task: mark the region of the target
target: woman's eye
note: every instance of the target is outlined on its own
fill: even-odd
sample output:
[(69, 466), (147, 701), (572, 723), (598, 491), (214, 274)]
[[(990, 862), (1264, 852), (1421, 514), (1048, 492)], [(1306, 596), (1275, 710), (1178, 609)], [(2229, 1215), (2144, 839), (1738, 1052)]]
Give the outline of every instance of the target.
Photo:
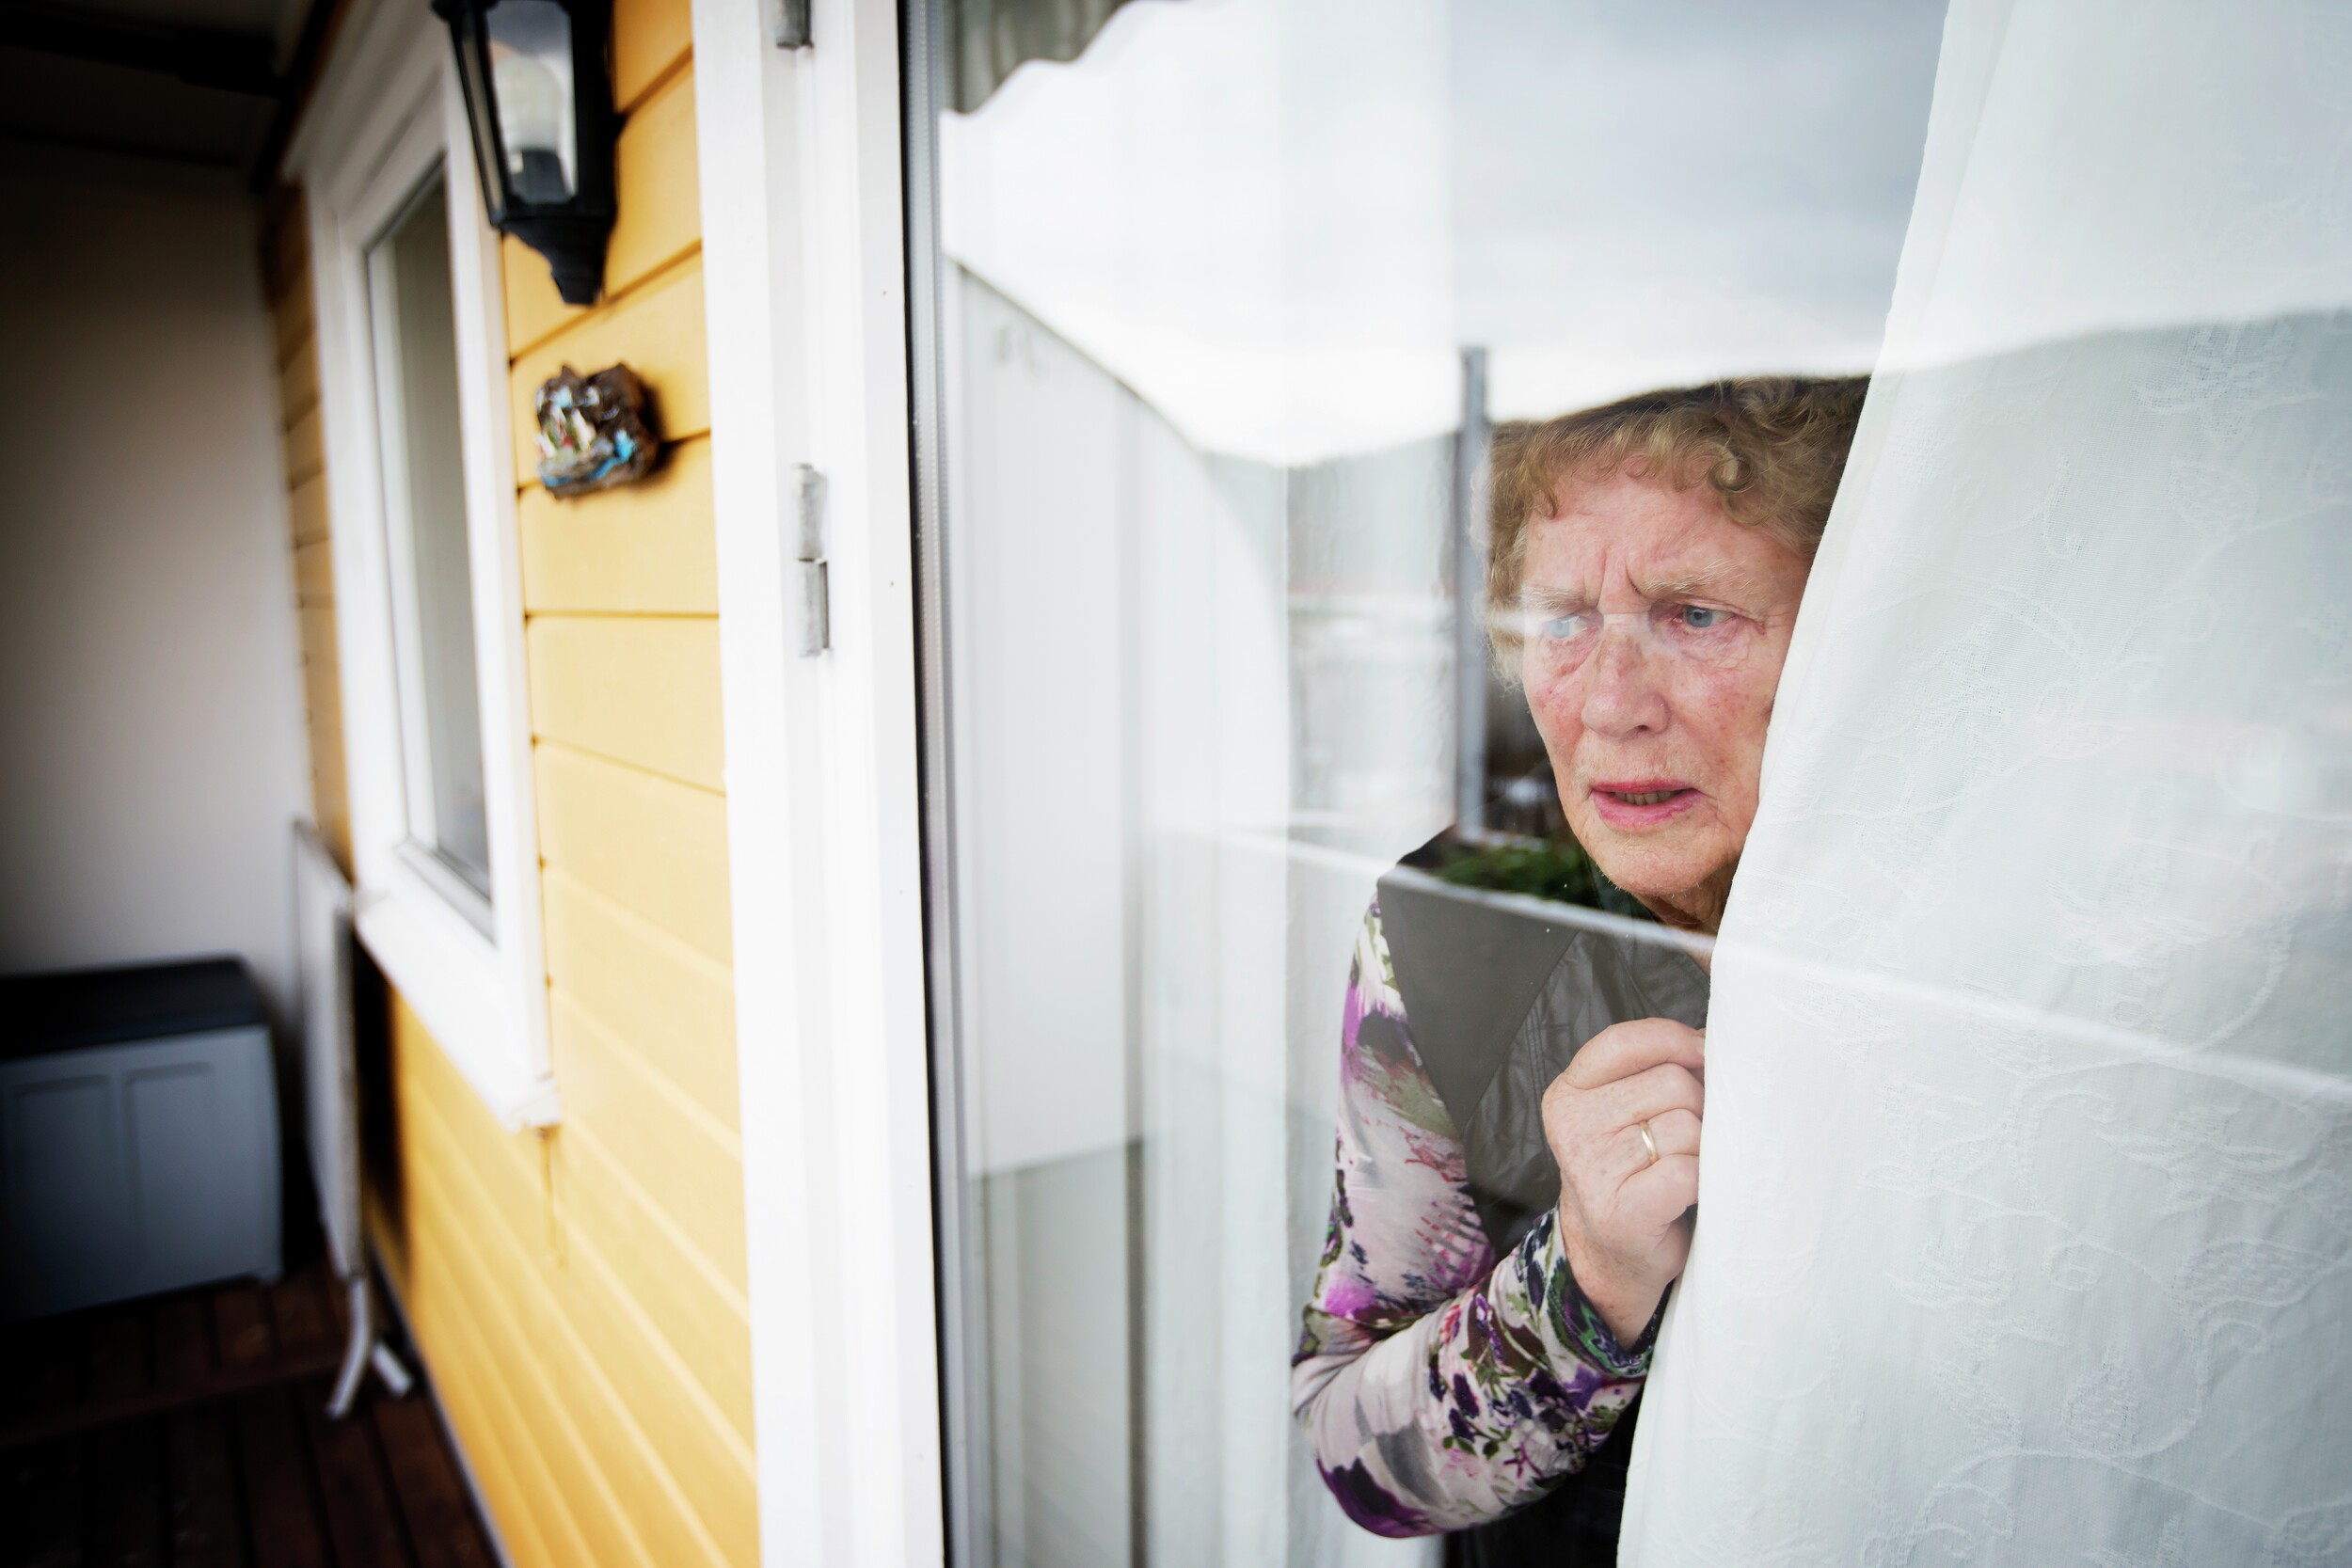
[(1540, 624), (1540, 635), (1550, 641), (1570, 641), (1579, 636), (1585, 628), (1586, 617), (1575, 613), (1548, 618)]

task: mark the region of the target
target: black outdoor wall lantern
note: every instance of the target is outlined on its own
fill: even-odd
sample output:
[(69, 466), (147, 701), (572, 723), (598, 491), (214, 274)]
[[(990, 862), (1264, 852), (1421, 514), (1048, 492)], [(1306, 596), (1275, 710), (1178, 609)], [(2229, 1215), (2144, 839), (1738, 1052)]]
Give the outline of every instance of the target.
[(546, 256), (562, 298), (574, 305), (594, 304), (601, 291), (606, 245), (616, 216), (613, 155), (617, 126), (607, 58), (611, 29), (611, 0), (433, 0), (434, 8), (450, 25), (490, 223)]

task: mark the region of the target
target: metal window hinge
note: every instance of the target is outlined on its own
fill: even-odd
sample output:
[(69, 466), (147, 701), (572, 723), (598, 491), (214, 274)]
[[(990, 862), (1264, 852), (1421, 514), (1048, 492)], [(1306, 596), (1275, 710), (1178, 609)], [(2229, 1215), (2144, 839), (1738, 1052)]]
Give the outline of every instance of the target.
[(800, 49), (811, 46), (811, 0), (769, 0), (774, 44), (779, 48)]
[(830, 646), (828, 566), (826, 557), (823, 476), (809, 464), (797, 464), (794, 468), (793, 499), (796, 531), (795, 556), (800, 585), (801, 611), (799, 655), (804, 658), (822, 653)]

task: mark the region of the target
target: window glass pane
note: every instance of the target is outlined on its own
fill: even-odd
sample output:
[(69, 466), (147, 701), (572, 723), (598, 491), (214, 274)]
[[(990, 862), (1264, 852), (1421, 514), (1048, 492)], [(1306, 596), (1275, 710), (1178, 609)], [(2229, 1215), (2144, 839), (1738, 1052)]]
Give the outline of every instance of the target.
[(506, 172), (506, 188), (514, 198), (524, 201), (553, 202), (568, 199), (578, 185), (570, 17), (562, 6), (548, 0), (501, 0), (486, 13), (485, 21)]
[[(1485, 909), (1527, 894), (1649, 919), (1583, 852), (1523, 681), (1492, 673), (1486, 620), (1525, 629), (1518, 605), (1486, 604), (1490, 451), (1521, 426), (1645, 391), (1738, 376), (1852, 376), (1873, 362), (1918, 174), (1942, 8), (1835, 0), (1765, 8), (1688, 0), (1250, 0), (1130, 6), (939, 0), (936, 96), (940, 447), (938, 606), (948, 785), (934, 845), (952, 863), (952, 1119), (949, 1392), (961, 1560), (984, 1564), (1438, 1561), (1436, 1544), (1385, 1542), (1350, 1520), (1403, 1527), (1400, 1472), (1461, 1466), (1440, 1413), (1422, 1448), (1400, 1439), (1380, 1474), (1322, 1476), (1292, 1410), (1302, 1307), (1330, 1255), (1341, 1071), (1383, 962), (1363, 936), (1376, 882), (1408, 853)], [(1360, 1178), (1397, 1190), (1432, 1175), (1477, 1107), (1429, 1101), (1379, 1132), (1405, 1160)], [(1428, 1211), (1455, 1263), (1511, 1240), (1463, 1202)], [(1425, 1311), (1405, 1264), (1373, 1259), (1358, 1316)], [(1648, 777), (1626, 780), (1612, 812), (1676, 810)], [(1680, 621), (1640, 632), (1659, 658), (1695, 658)]]
[(443, 180), (437, 173), (369, 254), (369, 267), (394, 599), (396, 646), (410, 834), (486, 899), (489, 884), (481, 722), (459, 416), (450, 236)]

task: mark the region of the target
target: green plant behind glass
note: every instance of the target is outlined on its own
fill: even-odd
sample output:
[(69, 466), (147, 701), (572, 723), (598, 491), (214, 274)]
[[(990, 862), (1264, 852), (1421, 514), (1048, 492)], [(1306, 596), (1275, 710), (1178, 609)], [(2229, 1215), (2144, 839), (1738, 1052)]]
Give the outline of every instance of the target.
[(1477, 847), (1457, 846), (1434, 874), (1451, 884), (1573, 904), (1639, 919), (1654, 918), (1634, 897), (1610, 880), (1573, 840), (1511, 838), (1492, 841)]

